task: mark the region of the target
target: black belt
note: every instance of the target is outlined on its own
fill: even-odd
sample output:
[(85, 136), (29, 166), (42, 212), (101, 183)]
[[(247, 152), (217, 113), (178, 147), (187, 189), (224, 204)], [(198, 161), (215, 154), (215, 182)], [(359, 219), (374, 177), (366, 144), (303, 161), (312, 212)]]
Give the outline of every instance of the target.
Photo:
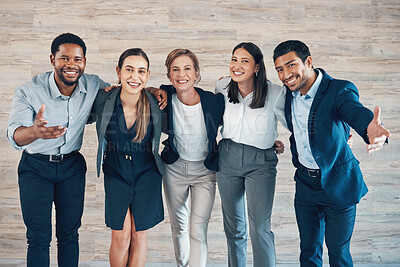
[(299, 168), (302, 168), (306, 173), (307, 171), (308, 176), (313, 177), (320, 177), (321, 173), (320, 169), (310, 169), (306, 167), (301, 164), (299, 164)]
[(66, 154), (65, 154), (46, 155), (38, 153), (32, 154), (25, 152), (27, 154), (33, 157), (44, 161), (55, 162), (60, 162), (66, 159), (79, 153), (78, 151), (73, 151), (73, 152)]

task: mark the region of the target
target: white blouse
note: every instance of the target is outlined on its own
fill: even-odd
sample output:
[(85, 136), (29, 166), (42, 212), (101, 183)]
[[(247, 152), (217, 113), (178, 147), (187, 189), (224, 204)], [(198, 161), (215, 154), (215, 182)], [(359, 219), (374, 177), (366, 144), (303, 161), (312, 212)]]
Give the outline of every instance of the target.
[(201, 161), (206, 158), (208, 151), (208, 144), (207, 133), (201, 102), (192, 106), (185, 105), (179, 100), (176, 93), (172, 96), (173, 125), (175, 134), (174, 137), (174, 143), (181, 159), (189, 161)]
[(244, 98), (239, 94), (239, 103), (235, 104), (229, 102), (228, 95), (228, 86), (231, 78), (223, 78), (216, 83), (216, 93), (223, 93), (225, 100), (225, 111), (223, 117), (223, 126), (221, 132), (223, 138), (230, 139), (235, 142), (252, 146), (262, 149), (272, 148), (274, 142), (278, 136), (277, 129), (277, 122), (280, 121), (285, 128), (287, 128), (284, 114), (285, 94), (286, 91), (284, 87), (276, 85), (268, 81), (268, 91), (266, 101), (264, 107), (254, 109), (250, 108), (253, 95), (253, 91)]

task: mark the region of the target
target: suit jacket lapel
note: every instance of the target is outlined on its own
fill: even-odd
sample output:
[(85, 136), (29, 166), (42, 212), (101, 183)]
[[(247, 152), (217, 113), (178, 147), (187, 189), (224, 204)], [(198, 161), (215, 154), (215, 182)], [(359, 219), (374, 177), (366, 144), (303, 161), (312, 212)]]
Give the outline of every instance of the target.
[(168, 128), (168, 133), (171, 138), (172, 139), (174, 135), (173, 126), (173, 116), (172, 101), (172, 97), (175, 92), (176, 94), (176, 90), (171, 84), (169, 91), (170, 89), (170, 91), (167, 98), (168, 100), (168, 104), (167, 106), (168, 110), (167, 114), (168, 118), (167, 123), (168, 125), (167, 130)]
[(291, 106), (292, 98), (292, 92), (287, 88), (286, 87), (287, 93), (286, 91), (285, 108), (285, 112), (286, 120), (288, 128), (292, 133), (293, 131), (292, 117), (291, 110), (292, 110)]
[(315, 122), (314, 115), (317, 107), (321, 101), (324, 95), (324, 94), (328, 87), (332, 78), (327, 74), (326, 74), (324, 70), (320, 69), (317, 70), (319, 70), (321, 75), (323, 75), (321, 83), (318, 89), (310, 109), (308, 121), (308, 130), (310, 138), (312, 133), (314, 132)]
[[(204, 100), (204, 95), (201, 89), (195, 88), (196, 92), (199, 94), (200, 98), (201, 105), (205, 124), (207, 133), (208, 139), (210, 139), (210, 136), (208, 136), (210, 134), (209, 127), (213, 125), (211, 125), (210, 126), (210, 118), (205, 114), (213, 114), (210, 109), (212, 107), (209, 105), (207, 105), (207, 103), (205, 99)], [(211, 123), (212, 124), (212, 121)]]
[(161, 125), (160, 121), (161, 119), (161, 115), (157, 104), (154, 100), (153, 96), (147, 91), (145, 91), (149, 100), (151, 116), (152, 118), (154, 130), (154, 134), (152, 140), (152, 144), (153, 152), (157, 150), (157, 154), (159, 145), (158, 142), (156, 145), (156, 141), (160, 139), (159, 138), (161, 135)]
[(102, 136), (99, 136), (99, 140), (101, 140), (104, 138), (105, 132), (111, 118), (114, 108), (116, 99), (119, 94), (118, 93), (120, 90), (120, 88), (116, 89), (114, 89), (105, 102), (103, 111), (100, 116), (101, 116), (100, 125), (100, 132)]

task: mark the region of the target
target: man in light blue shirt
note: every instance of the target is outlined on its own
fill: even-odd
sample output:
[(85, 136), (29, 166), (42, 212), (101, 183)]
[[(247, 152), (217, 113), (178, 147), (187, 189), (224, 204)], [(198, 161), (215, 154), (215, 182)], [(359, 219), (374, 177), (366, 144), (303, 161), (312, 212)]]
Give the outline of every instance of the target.
[(84, 74), (86, 63), (86, 46), (81, 38), (67, 32), (55, 38), (52, 43), (50, 59), (55, 71), (37, 75), (30, 81), (20, 86), (16, 89), (8, 122), (7, 137), (14, 148), (23, 151), (18, 170), (21, 207), (24, 221), (27, 228), (28, 249), (27, 256), (27, 266), (49, 266), (49, 249), (51, 238), (51, 214), (53, 201), (56, 209), (56, 235), (58, 243), (58, 266), (78, 266), (79, 252), (78, 235), (83, 209), (86, 167), (86, 163), (82, 155), (78, 152), (81, 147), (85, 124), (88, 120), (92, 105), (99, 89), (108, 86), (97, 75)]
[(296, 145), (298, 153), (298, 158), (300, 163), (304, 166), (311, 169), (317, 169), (319, 168), (313, 157), (311, 150), (309, 141), (308, 124), (309, 113), (316, 93), (319, 87), (322, 80), (322, 73), (321, 75), (317, 69), (316, 71), (317, 77), (314, 83), (309, 90), (304, 96), (298, 91), (291, 92), (293, 96), (292, 104), (293, 131), (295, 138)]

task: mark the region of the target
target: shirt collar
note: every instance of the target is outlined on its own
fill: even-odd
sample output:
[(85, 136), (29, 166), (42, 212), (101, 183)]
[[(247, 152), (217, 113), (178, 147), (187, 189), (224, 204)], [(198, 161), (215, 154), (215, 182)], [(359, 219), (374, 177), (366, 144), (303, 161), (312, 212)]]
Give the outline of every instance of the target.
[(247, 96), (243, 98), (239, 91), (238, 92), (238, 96), (239, 100), (247, 100), (250, 99), (251, 101), (254, 93), (254, 90), (252, 91), (247, 95), (245, 95)]
[[(49, 77), (49, 79), (50, 93), (52, 98), (55, 99), (59, 97), (63, 97), (63, 95), (61, 94), (55, 81), (55, 73), (53, 70)], [(87, 93), (87, 90), (83, 82), (83, 76), (81, 76), (78, 80), (77, 86), (71, 96), (71, 97), (77, 94), (78, 91), (83, 93)]]
[[(305, 98), (306, 99), (314, 98), (317, 92), (322, 80), (322, 74), (319, 70), (315, 69), (316, 75), (317, 73), (317, 78), (314, 82), (309, 91), (306, 93)], [(292, 92), (293, 97), (300, 97), (300, 92), (298, 91), (294, 92)]]
[(49, 82), (50, 92), (52, 98), (55, 99), (62, 96), (56, 84), (54, 74), (55, 76), (55, 72), (54, 71), (50, 74), (49, 78)]

